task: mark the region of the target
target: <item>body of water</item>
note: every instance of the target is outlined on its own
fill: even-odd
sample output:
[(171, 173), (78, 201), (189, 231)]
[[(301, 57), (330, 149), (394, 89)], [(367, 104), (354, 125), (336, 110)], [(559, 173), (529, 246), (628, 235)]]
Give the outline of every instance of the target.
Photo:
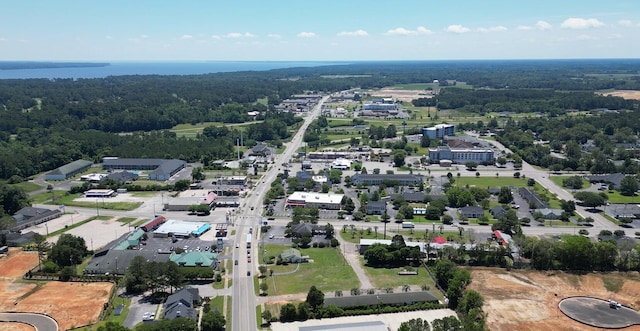
[(223, 72), (250, 71), (262, 71), (274, 69), (301, 67), (313, 67), (317, 66), (343, 64), (335, 62), (280, 61), (216, 61), (214, 62), (114, 62), (102, 67), (79, 67), (61, 68), (0, 70), (0, 79), (17, 79), (44, 78), (48, 79), (67, 78), (79, 79), (84, 78), (103, 78), (109, 76), (138, 75), (196, 75)]

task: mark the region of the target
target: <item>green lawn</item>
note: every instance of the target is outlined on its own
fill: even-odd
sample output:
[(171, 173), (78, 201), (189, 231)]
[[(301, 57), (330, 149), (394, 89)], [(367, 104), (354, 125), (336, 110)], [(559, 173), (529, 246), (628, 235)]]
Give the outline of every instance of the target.
[[(80, 197), (80, 193), (74, 194), (66, 194), (66, 193), (58, 197), (57, 194), (55, 202), (46, 202), (49, 204), (71, 206), (92, 208), (96, 208), (114, 210), (123, 210), (128, 211), (133, 210), (139, 207), (143, 202), (105, 202), (105, 199), (98, 199), (94, 202), (90, 201), (75, 201), (75, 199)], [(48, 193), (50, 198), (51, 194)]]
[[(342, 228), (336, 230), (345, 241), (356, 244), (360, 242), (360, 239), (376, 239), (376, 235), (374, 225), (370, 225), (365, 227), (356, 229), (355, 235), (352, 235), (350, 228), (345, 232), (343, 234)], [(386, 238), (383, 237), (384, 227), (383, 223), (378, 224), (377, 239), (391, 239), (393, 237), (390, 233), (391, 230), (390, 223), (387, 226), (387, 234)], [(369, 233), (368, 228), (372, 228)]]
[(132, 217), (121, 217), (123, 218), (119, 218), (116, 220), (117, 222), (126, 223), (124, 224), (132, 222), (138, 218)]
[(156, 196), (161, 192), (155, 191), (129, 191), (131, 192), (126, 192), (129, 193), (131, 196), (136, 197), (152, 197)]
[(452, 173), (454, 176), (455, 182), (454, 184), (458, 186), (464, 186), (486, 188), (498, 188), (506, 186), (521, 187), (526, 187), (528, 179), (524, 178), (514, 178), (510, 176), (501, 176), (497, 177), (493, 176), (467, 177), (455, 177), (456, 173)]
[(640, 202), (640, 196), (636, 195), (632, 196), (625, 196), (621, 195), (619, 191), (612, 191), (608, 190), (604, 192), (606, 193), (608, 197), (608, 201), (611, 203), (624, 204), (639, 204)]
[[(549, 176), (549, 179), (555, 183), (558, 187), (563, 187), (563, 183), (562, 183), (564, 179), (567, 179), (575, 176)], [(582, 179), (583, 188), (581, 189), (587, 189), (591, 187), (592, 185), (590, 182), (584, 179)]]
[(256, 123), (263, 122), (261, 121), (251, 121), (253, 122), (239, 123), (233, 123), (211, 122), (206, 122), (198, 123), (194, 125), (190, 124), (179, 124), (170, 129), (171, 132), (175, 132), (178, 137), (182, 137), (193, 138), (198, 134), (202, 132), (205, 127), (212, 126), (247, 126)]
[(64, 196), (67, 192), (68, 191), (60, 190), (55, 190), (47, 192), (43, 192), (36, 194), (30, 196), (30, 197), (33, 203), (38, 204), (43, 204), (50, 200), (54, 197), (58, 198)]
[[(425, 269), (421, 267), (415, 268), (408, 267), (388, 268), (375, 268), (364, 266), (363, 259), (361, 258), (361, 263), (363, 264), (363, 268), (368, 277), (376, 288), (393, 288), (405, 285), (427, 285), (434, 295), (440, 295), (440, 292), (436, 290), (434, 282)], [(410, 269), (418, 271), (418, 275), (398, 275), (398, 271), (402, 271), (405, 269)]]
[(10, 184), (10, 186), (18, 187), (19, 188), (23, 190), (24, 192), (28, 193), (44, 188), (34, 182), (28, 181), (24, 181), (16, 184)]
[[(345, 262), (337, 249), (333, 248), (309, 248), (300, 250), (302, 255), (308, 255), (313, 262), (305, 263), (300, 264), (299, 269), (293, 274), (278, 276), (268, 276), (267, 280), (269, 287), (268, 291), (269, 295), (279, 295), (299, 293), (307, 293), (310, 287), (314, 285), (320, 290), (324, 292), (332, 292), (338, 290), (346, 291), (358, 286), (358, 280), (352, 268)], [(273, 269), (275, 273), (281, 272), (279, 266), (268, 266), (269, 269)], [(287, 246), (279, 246), (281, 250), (277, 250), (277, 255), (282, 250), (287, 248)], [(285, 267), (290, 269), (291, 265)]]
[[(119, 325), (123, 324), (128, 314), (131, 302), (131, 298), (121, 297), (116, 296), (111, 304), (112, 304), (113, 309), (110, 310), (110, 313), (100, 322), (96, 324), (78, 329), (73, 329), (76, 330), (82, 331), (97, 330), (101, 326), (105, 325), (108, 322), (113, 322)], [(121, 304), (124, 304), (124, 308), (119, 316), (116, 316), (112, 313), (114, 308)]]

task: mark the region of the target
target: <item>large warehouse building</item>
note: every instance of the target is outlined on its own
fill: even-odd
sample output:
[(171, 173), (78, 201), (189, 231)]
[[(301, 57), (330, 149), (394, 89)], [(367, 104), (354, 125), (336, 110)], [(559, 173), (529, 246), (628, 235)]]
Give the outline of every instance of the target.
[(451, 161), (452, 163), (463, 164), (470, 161), (476, 162), (478, 164), (486, 165), (494, 163), (494, 150), (487, 148), (451, 148), (447, 146), (439, 146), (436, 148), (429, 148), (429, 163), (439, 163), (443, 161)]
[(322, 193), (306, 192), (295, 192), (287, 198), (285, 205), (293, 207), (316, 207), (320, 209), (324, 209), (339, 210), (341, 206), (341, 202), (343, 198), (343, 194)]
[(93, 162), (85, 160), (80, 159), (67, 164), (60, 167), (46, 174), (44, 180), (64, 180), (77, 174), (87, 170), (92, 166)]
[(147, 177), (151, 180), (168, 180), (175, 174), (186, 167), (186, 161), (175, 159), (148, 159), (128, 158), (106, 157), (103, 160), (103, 169), (110, 171), (119, 170), (152, 170)]

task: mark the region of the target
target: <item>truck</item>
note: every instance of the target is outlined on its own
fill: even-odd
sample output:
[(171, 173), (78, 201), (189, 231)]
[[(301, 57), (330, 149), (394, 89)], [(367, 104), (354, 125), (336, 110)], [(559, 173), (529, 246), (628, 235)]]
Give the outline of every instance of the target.
[(410, 222), (402, 222), (402, 228), (413, 228), (415, 227), (414, 223)]
[(246, 241), (246, 247), (247, 249), (251, 248), (252, 235), (251, 234), (247, 234)]

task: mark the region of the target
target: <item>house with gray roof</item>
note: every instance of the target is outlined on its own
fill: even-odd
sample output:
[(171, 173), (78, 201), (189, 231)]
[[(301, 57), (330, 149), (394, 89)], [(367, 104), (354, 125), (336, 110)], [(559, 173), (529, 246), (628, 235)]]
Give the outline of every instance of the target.
[(163, 316), (166, 319), (172, 320), (179, 317), (189, 318), (193, 320), (197, 320), (197, 313), (195, 306), (200, 300), (199, 292), (197, 288), (185, 287), (176, 292), (168, 297), (164, 305)]
[(518, 189), (518, 193), (520, 194), (522, 198), (528, 202), (530, 206), (534, 206), (533, 207), (532, 209), (543, 208), (547, 208), (549, 207), (548, 203), (547, 203), (540, 198), (534, 191), (530, 189), (525, 187), (522, 187)]
[(627, 176), (622, 173), (614, 173), (612, 174), (606, 174), (588, 175), (583, 177), (589, 181), (589, 182), (594, 183), (613, 184), (616, 189), (620, 188), (622, 180)]
[(385, 212), (386, 208), (386, 201), (382, 200), (378, 200), (380, 201), (368, 201), (366, 204), (366, 214), (369, 215), (381, 215)]
[(424, 192), (414, 191), (405, 191), (400, 194), (391, 194), (390, 199), (393, 200), (400, 195), (402, 196), (405, 201), (412, 203), (423, 203), (425, 199), (425, 194)]
[(308, 256), (302, 256), (300, 251), (296, 249), (292, 248), (290, 248), (282, 251), (279, 256), (283, 263), (299, 263), (308, 262)]
[(423, 176), (415, 174), (363, 174), (359, 173), (352, 176), (352, 183), (355, 185), (361, 184), (366, 185), (379, 185), (385, 183), (396, 183), (401, 186), (418, 185), (423, 182)]
[(463, 216), (467, 217), (468, 218), (478, 218), (482, 216), (484, 216), (484, 211), (481, 207), (477, 206), (467, 206), (459, 209), (459, 213)]
[(543, 218), (546, 219), (559, 219), (564, 211), (560, 209), (540, 208), (542, 209), (538, 209), (534, 210), (534, 213), (541, 213)]
[(64, 165), (46, 174), (44, 178), (46, 180), (64, 180), (77, 174), (85, 171), (89, 169), (93, 164), (93, 162), (85, 160), (80, 159)]
[(506, 214), (506, 209), (501, 206), (495, 206), (490, 209), (490, 214), (496, 219), (498, 219)]

